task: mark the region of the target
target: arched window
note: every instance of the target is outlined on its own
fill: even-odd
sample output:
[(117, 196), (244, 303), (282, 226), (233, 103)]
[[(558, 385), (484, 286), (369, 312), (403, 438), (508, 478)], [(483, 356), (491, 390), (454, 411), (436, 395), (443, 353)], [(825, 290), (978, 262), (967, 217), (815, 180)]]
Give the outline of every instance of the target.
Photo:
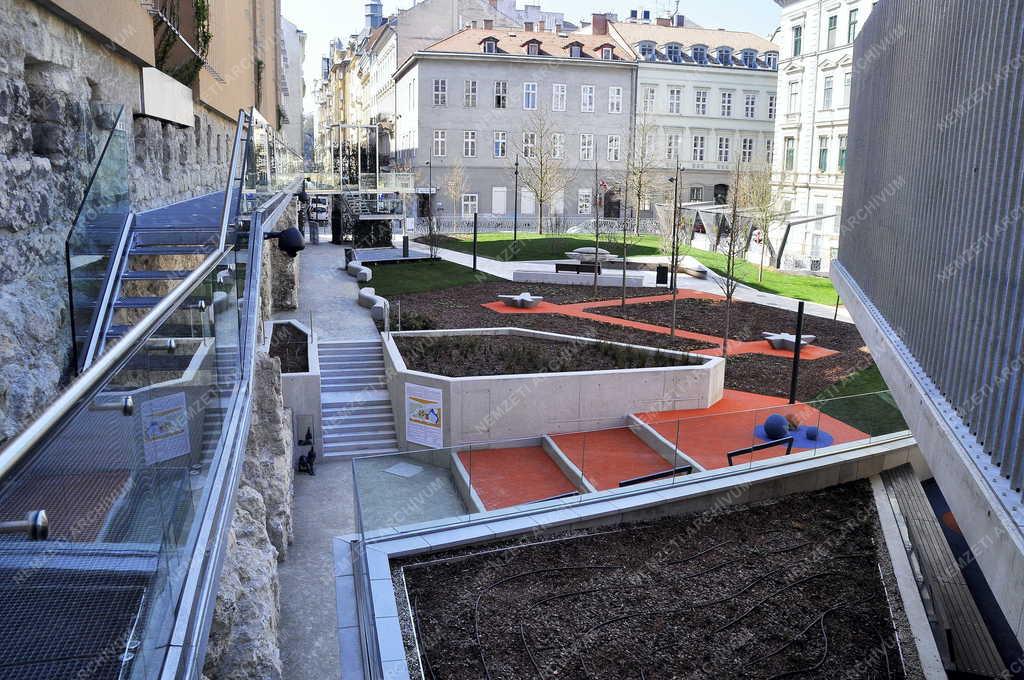
[(742, 61), (745, 67), (753, 69), (757, 68), (757, 54), (755, 50), (751, 49), (746, 49), (742, 51)]
[(666, 46), (665, 50), (668, 60), (674, 63), (682, 63), (682, 47), (677, 43), (671, 43)]
[(708, 64), (707, 52), (707, 48), (703, 46), (694, 46), (692, 49), (692, 55), (695, 62), (699, 64)]
[(720, 64), (724, 66), (732, 66), (732, 49), (727, 47), (720, 47), (717, 51), (717, 58)]

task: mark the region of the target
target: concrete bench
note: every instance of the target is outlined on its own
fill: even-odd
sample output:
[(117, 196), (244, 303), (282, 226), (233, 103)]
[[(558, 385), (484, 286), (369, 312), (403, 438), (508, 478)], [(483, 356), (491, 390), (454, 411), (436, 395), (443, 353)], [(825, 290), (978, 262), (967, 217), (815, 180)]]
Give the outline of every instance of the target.
[(532, 308), (536, 306), (545, 299), (541, 296), (533, 296), (528, 292), (524, 292), (518, 295), (498, 295), (497, 297), (504, 302), (505, 305), (520, 308)]
[[(774, 349), (788, 350), (793, 351), (796, 347), (796, 335), (788, 333), (777, 333), (763, 332), (762, 336), (770, 345)], [(801, 347), (816, 342), (816, 335), (801, 335)]]
[(356, 278), (357, 281), (361, 283), (369, 282), (372, 278), (372, 270), (364, 265), (358, 260), (353, 260), (347, 264), (346, 269), (347, 273)]
[(389, 302), (386, 298), (376, 295), (374, 287), (364, 287), (359, 290), (357, 301), (360, 306), (371, 310), (371, 319), (383, 322), (388, 316), (390, 308)]
[(708, 269), (692, 256), (684, 256), (679, 265), (679, 271), (695, 278), (705, 279), (708, 275)]

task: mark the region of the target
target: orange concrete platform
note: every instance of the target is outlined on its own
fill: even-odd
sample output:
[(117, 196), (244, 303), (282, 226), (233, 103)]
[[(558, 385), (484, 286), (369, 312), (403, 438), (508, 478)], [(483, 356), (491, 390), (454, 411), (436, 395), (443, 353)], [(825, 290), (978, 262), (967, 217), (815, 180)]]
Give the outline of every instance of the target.
[(620, 481), (644, 475), (671, 469), (671, 465), (627, 428), (616, 428), (591, 432), (551, 435), (556, 444), (598, 490), (617, 488)]
[(465, 451), (458, 453), (460, 461), (470, 477), (471, 483), (487, 510), (493, 510), (539, 500), (575, 491), (575, 486), (565, 476), (541, 446)]
[[(753, 431), (772, 413), (796, 417), (801, 424), (817, 426), (835, 438), (832, 445), (867, 439), (868, 435), (805, 404), (790, 405), (786, 399), (726, 389), (723, 398), (711, 407), (706, 409), (641, 413), (636, 416), (647, 423), (705, 469), (728, 467), (727, 452), (763, 443)], [(784, 455), (786, 448), (782, 446), (737, 458), (737, 465)], [(808, 449), (794, 448), (794, 453)]]
[[(620, 299), (560, 305), (543, 301), (533, 308), (518, 308), (509, 306), (500, 301), (485, 303), (484, 307), (501, 314), (556, 314), (630, 328), (642, 331), (684, 338), (714, 345), (716, 346), (694, 352), (711, 356), (722, 355), (721, 337), (688, 331), (677, 328), (674, 335), (669, 327), (595, 313), (586, 310), (617, 306), (622, 303)], [(735, 355), (752, 353), (789, 358), (793, 358), (793, 351), (772, 348), (766, 340), (743, 341), (731, 340), (727, 342), (729, 353)], [(801, 348), (801, 360), (815, 360), (834, 355), (839, 352), (815, 345), (809, 345)], [(672, 294), (627, 298), (625, 304), (637, 304), (672, 301)], [(679, 290), (678, 299), (724, 299), (722, 296), (696, 291)]]

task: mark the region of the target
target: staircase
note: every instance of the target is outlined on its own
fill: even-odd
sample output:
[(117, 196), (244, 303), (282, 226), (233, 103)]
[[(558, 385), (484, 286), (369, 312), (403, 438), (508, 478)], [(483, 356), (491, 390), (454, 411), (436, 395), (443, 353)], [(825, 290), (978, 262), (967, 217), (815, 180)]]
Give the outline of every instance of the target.
[(321, 376), (322, 419), (324, 434), (323, 450), (325, 458), (339, 458), (370, 454), (394, 453), (398, 451), (393, 412), (386, 383), (382, 343), (378, 341), (358, 342), (321, 342), (318, 347)]

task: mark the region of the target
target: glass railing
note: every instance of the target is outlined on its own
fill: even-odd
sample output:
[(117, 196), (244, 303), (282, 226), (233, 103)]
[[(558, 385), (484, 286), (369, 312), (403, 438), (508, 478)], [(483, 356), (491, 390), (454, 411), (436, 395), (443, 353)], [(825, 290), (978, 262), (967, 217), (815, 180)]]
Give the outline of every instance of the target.
[(88, 344), (104, 310), (105, 287), (123, 249), (130, 213), (128, 170), (128, 135), (123, 106), (114, 118), (114, 122), (100, 146), (101, 154), (87, 186), (77, 215), (65, 243), (72, 331), (76, 358), (76, 369), (81, 369), (88, 353)]
[(655, 401), (651, 411), (626, 418), (607, 418), (559, 423), (551, 435), (357, 458), (352, 461), (357, 515), (362, 531), (397, 530), (424, 523), (440, 526), (470, 521), (484, 512), (517, 512), (532, 505), (557, 500), (561, 503), (584, 502), (599, 495), (614, 495), (656, 485), (682, 484), (750, 468), (781, 466), (800, 458), (825, 456), (888, 439), (908, 429), (889, 392), (879, 392), (790, 405), (783, 399), (763, 398), (773, 405), (745, 410), (660, 411)]
[(254, 111), (252, 117), (251, 143), (248, 150), (244, 190), (250, 206), (261, 203), (274, 194), (296, 186), (296, 180), (302, 176), (304, 168), (304, 158), (285, 143), (284, 138)]
[[(629, 235), (660, 233), (658, 222), (655, 218), (641, 218), (638, 225), (635, 218), (595, 218), (591, 216), (546, 216), (542, 219), (534, 215), (520, 215), (517, 219), (512, 215), (479, 214), (475, 220), (478, 233), (497, 233), (518, 231), (519, 235), (532, 234), (593, 236), (596, 223), (600, 238), (613, 241), (617, 238), (621, 239), (624, 225)], [(430, 233), (432, 221), (434, 233), (464, 235), (473, 233), (474, 218), (472, 214), (452, 215), (450, 199), (435, 197), (435, 203), (442, 203), (436, 212), (446, 210), (448, 214), (437, 214), (433, 218), (421, 216), (416, 218), (415, 227), (418, 232), (424, 234)]]

